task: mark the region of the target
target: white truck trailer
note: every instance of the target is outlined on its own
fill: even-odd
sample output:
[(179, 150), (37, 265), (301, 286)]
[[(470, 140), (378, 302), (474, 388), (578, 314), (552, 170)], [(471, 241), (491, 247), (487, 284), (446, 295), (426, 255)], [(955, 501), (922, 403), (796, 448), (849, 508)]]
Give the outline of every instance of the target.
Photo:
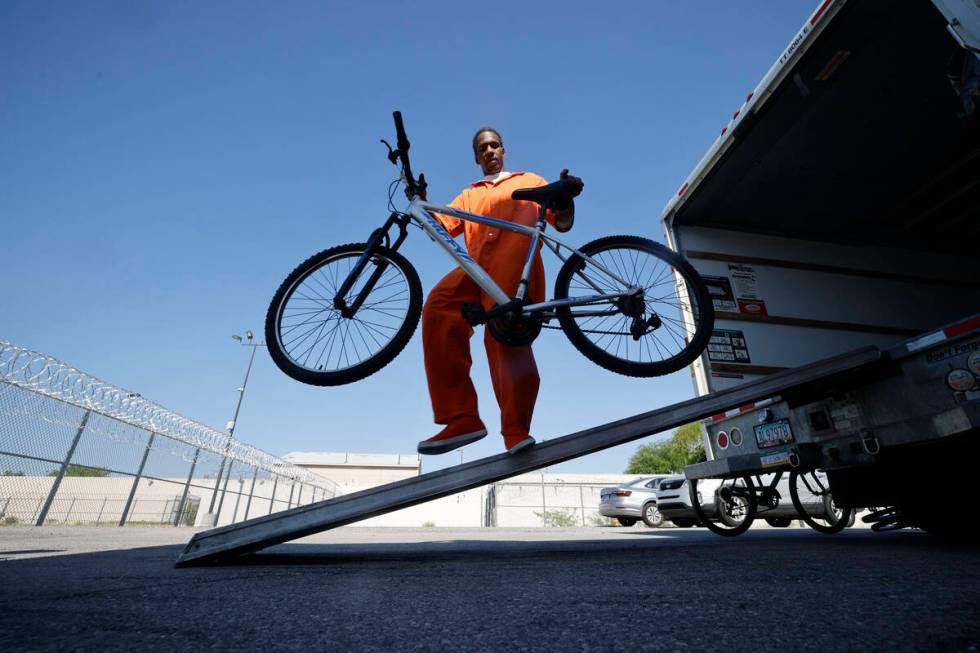
[[(703, 421), (708, 461), (685, 469), (694, 505), (698, 478), (730, 478), (715, 497), (749, 520), (780, 501), (772, 473), (791, 473), (792, 480), (824, 492), (827, 478), (836, 505), (850, 509), (871, 508), (878, 529), (912, 525), (935, 531), (955, 531), (971, 498), (980, 446), (980, 111), (980, 5), (974, 0), (825, 0), (820, 4), (665, 207), (662, 218), (668, 245), (686, 257), (710, 285), (716, 318), (711, 344), (691, 369), (697, 395), (705, 396), (860, 349), (868, 354), (867, 364), (815, 383), (811, 381)], [(704, 520), (714, 531), (735, 535), (746, 527), (729, 528)]]

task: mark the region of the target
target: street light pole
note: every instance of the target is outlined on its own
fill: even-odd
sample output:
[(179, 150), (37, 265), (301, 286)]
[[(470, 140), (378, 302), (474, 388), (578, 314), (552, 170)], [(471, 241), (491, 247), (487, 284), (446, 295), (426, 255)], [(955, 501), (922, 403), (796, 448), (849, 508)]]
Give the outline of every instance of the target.
[[(224, 488), (221, 493), (221, 499), (218, 503), (217, 514), (215, 510), (215, 503), (222, 478), (225, 474), (225, 466), (228, 461), (228, 453), (233, 437), (244, 395), (246, 389), (257, 348), (264, 345), (260, 343), (252, 343), (253, 333), (247, 329), (244, 340), (240, 335), (233, 335), (232, 338), (244, 346), (253, 347), (242, 385), (238, 388), (239, 394), (233, 418), (227, 423), (228, 435), (225, 442), (224, 453), (217, 477), (208, 512), (211, 519), (212, 525), (216, 525), (224, 499)], [(229, 478), (231, 471), (231, 465), (229, 464), (227, 470)], [(226, 489), (228, 478), (225, 482)]]
[[(242, 343), (243, 345), (252, 347), (250, 358), (242, 386), (238, 388), (239, 395), (233, 419), (225, 426), (229, 432), (228, 440), (230, 441), (233, 437), (245, 390), (249, 378), (250, 372), (254, 359), (256, 350), (259, 345), (252, 345), (250, 341), (248, 344)], [(246, 334), (249, 341), (252, 339), (252, 332), (247, 330)], [(241, 341), (241, 336), (233, 336), (240, 341)]]

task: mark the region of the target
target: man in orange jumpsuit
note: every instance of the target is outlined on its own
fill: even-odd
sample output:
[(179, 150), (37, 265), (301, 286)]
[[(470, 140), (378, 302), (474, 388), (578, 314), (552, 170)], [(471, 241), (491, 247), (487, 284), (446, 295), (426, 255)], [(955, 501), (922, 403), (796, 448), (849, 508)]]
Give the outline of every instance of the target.
[[(471, 357), (469, 343), (474, 328), (463, 318), (461, 308), (464, 303), (480, 303), (486, 309), (491, 309), (495, 302), (478, 287), (461, 268), (455, 268), (432, 289), (423, 308), (422, 327), (425, 367), (435, 422), (446, 426), (438, 434), (419, 443), (418, 452), (425, 454), (441, 454), (481, 439), (488, 433), (479, 415), (476, 391), (470, 378)], [(517, 189), (543, 186), (548, 182), (533, 173), (507, 171), (504, 164), (505, 151), (501, 137), (494, 128), (482, 128), (473, 138), (474, 157), (485, 175), (449, 203), (450, 207), (534, 227), (538, 219), (539, 207), (535, 202), (511, 200), (511, 193)], [(493, 387), (501, 412), (501, 429), (506, 449), (512, 454), (535, 443), (530, 434), (530, 425), (539, 385), (539, 376), (530, 345), (510, 346), (497, 341), (485, 327), (484, 337)], [(468, 252), (509, 296), (515, 296), (530, 242), (529, 238), (520, 234), (437, 214), (438, 219), (453, 237), (464, 232)], [(545, 291), (544, 269), (539, 252), (535, 252), (528, 293), (530, 301), (543, 302)], [(561, 210), (549, 211), (547, 220), (560, 231), (570, 230), (574, 217), (574, 204)]]

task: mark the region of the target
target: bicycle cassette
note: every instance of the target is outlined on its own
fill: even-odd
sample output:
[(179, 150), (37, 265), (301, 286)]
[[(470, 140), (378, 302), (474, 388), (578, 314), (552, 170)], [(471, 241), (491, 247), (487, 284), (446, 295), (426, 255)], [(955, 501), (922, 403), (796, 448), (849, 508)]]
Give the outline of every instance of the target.
[(488, 320), (486, 327), (497, 341), (510, 346), (521, 346), (529, 344), (535, 340), (542, 330), (542, 321), (538, 318), (521, 315), (505, 314)]

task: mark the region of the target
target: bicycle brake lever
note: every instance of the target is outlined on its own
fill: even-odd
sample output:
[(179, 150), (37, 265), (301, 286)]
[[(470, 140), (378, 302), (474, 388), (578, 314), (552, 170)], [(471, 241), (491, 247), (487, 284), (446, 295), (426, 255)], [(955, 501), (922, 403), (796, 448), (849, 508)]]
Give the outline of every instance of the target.
[(393, 149), (391, 145), (384, 139), (381, 139), (380, 143), (382, 143), (387, 147), (388, 151), (387, 159), (394, 165), (397, 165), (397, 161), (399, 156), (399, 151)]

